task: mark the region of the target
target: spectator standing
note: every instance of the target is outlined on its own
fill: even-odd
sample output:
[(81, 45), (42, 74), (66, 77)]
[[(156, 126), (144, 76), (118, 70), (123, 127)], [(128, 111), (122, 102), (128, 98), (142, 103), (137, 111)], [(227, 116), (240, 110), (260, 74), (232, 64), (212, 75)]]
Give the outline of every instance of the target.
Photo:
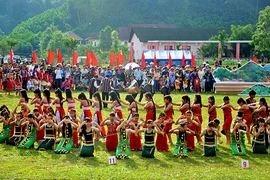
[[(110, 82), (111, 84), (111, 82), (109, 78), (109, 75), (106, 75), (104, 79), (101, 81), (101, 85), (99, 86), (101, 86), (102, 98), (103, 101), (108, 101), (109, 99), (109, 93), (111, 90)], [(103, 103), (103, 107), (106, 108), (107, 108), (108, 104), (107, 103)]]
[(55, 71), (55, 87), (56, 89), (60, 88), (61, 90), (62, 80), (62, 71), (60, 65), (58, 65), (56, 70)]

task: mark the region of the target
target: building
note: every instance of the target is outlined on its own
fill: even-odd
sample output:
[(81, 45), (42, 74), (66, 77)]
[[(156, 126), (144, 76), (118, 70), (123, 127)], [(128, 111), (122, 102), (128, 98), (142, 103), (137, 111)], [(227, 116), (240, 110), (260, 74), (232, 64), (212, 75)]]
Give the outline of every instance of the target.
[(85, 40), (87, 44), (92, 44), (93, 47), (97, 47), (99, 44), (99, 33), (95, 33), (97, 34), (92, 34), (88, 36)]
[(80, 45), (81, 44), (83, 39), (84, 38), (82, 38), (78, 35), (70, 31), (68, 32), (67, 33), (68, 37), (71, 38), (79, 40)]

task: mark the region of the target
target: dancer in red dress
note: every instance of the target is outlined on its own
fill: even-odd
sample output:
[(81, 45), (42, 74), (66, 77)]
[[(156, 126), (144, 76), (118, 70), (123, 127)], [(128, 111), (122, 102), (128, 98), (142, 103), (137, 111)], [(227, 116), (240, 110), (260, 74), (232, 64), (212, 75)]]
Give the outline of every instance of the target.
[(164, 112), (166, 116), (165, 119), (165, 125), (164, 132), (166, 136), (168, 136), (169, 141), (172, 145), (173, 142), (172, 141), (171, 134), (168, 132), (172, 129), (173, 117), (174, 112), (172, 103), (172, 99), (170, 95), (166, 95), (165, 97), (164, 95), (164, 100), (165, 104), (161, 106), (157, 105), (155, 105), (159, 108), (164, 108)]
[(166, 114), (162, 113), (160, 113), (159, 117), (156, 121), (156, 123), (159, 128), (161, 133), (159, 134), (157, 134), (156, 145), (157, 150), (160, 151), (167, 152), (169, 149), (168, 145), (167, 136), (169, 133), (169, 131), (167, 131), (166, 126), (167, 126), (166, 119)]
[[(41, 125), (45, 124), (44, 123), (42, 114), (40, 113), (38, 108), (35, 108), (33, 111), (34, 116), (36, 121), (39, 125), (41, 128)], [(44, 129), (37, 129), (36, 132), (36, 141), (38, 142), (44, 139)]]
[(12, 70), (9, 70), (9, 71), (6, 76), (7, 78), (6, 91), (8, 94), (9, 96), (11, 91), (12, 92), (14, 89), (14, 83)]
[[(125, 102), (121, 100), (120, 101), (120, 102), (128, 106), (128, 111), (129, 109), (130, 113), (127, 119), (127, 120), (131, 120), (131, 118), (132, 118), (134, 114), (138, 113), (138, 109), (137, 104), (135, 101), (135, 100), (132, 95), (127, 95), (125, 99), (125, 100), (129, 102)], [(130, 136), (132, 134), (131, 132)]]
[[(193, 114), (193, 118), (197, 117), (199, 120), (201, 125), (203, 121), (202, 116), (202, 109), (201, 109), (202, 107), (201, 96), (197, 94), (196, 96), (195, 94), (193, 105), (192, 103), (191, 110)], [(202, 140), (200, 135), (201, 133), (201, 126), (197, 126), (195, 133), (197, 139), (197, 143), (200, 144), (202, 144)]]
[(118, 96), (116, 93), (117, 92), (111, 91), (109, 94), (111, 98), (111, 101), (106, 101), (102, 100), (103, 103), (112, 104), (111, 109), (114, 109), (114, 112), (117, 118), (122, 119), (123, 119), (122, 109), (119, 97)]
[(221, 106), (222, 111), (223, 109), (224, 118), (224, 122), (221, 133), (225, 135), (226, 137), (226, 143), (229, 144), (231, 143), (230, 134), (230, 129), (232, 121), (232, 109), (236, 109), (230, 104), (230, 100), (228, 96), (225, 96), (223, 99), (224, 102)]
[[(75, 109), (71, 109), (69, 112), (72, 123), (73, 122), (78, 125), (80, 125), (78, 124), (82, 122), (81, 121), (76, 115), (76, 111)], [(75, 148), (79, 146), (79, 141), (78, 132), (77, 128), (74, 128), (73, 131), (73, 147), (75, 147)]]
[(22, 78), (21, 77), (17, 72), (15, 76), (14, 83), (15, 87), (16, 95), (22, 90)]
[(57, 89), (55, 92), (56, 97), (53, 103), (54, 104), (56, 105), (56, 109), (55, 113), (57, 118), (57, 124), (59, 124), (65, 116), (65, 112), (63, 107), (63, 103), (62, 102), (64, 98), (63, 99), (62, 93), (60, 89)]
[[(103, 119), (102, 116), (102, 102), (99, 92), (97, 92), (93, 94), (94, 100), (89, 99), (92, 103), (92, 107), (93, 107), (95, 112), (94, 113), (93, 121), (97, 123), (99, 125), (101, 124)], [(105, 128), (102, 125), (101, 130), (102, 137), (103, 136), (107, 135), (106, 134)], [(97, 140), (101, 139), (99, 138), (101, 137), (97, 137)]]
[(144, 124), (144, 128), (148, 127), (147, 126), (147, 121), (150, 120), (155, 121), (156, 119), (156, 111), (155, 104), (153, 100), (152, 95), (151, 93), (146, 93), (145, 96), (146, 102), (144, 103), (138, 102), (136, 101), (139, 105), (143, 105), (145, 110), (147, 111), (146, 116), (145, 122)]
[(50, 96), (50, 91), (47, 89), (46, 88), (43, 92), (43, 99), (41, 101), (40, 106), (44, 105), (43, 106), (43, 114), (48, 114), (48, 108), (50, 107), (52, 100), (52, 98)]
[(190, 110), (190, 100), (189, 96), (185, 95), (183, 96), (182, 97), (182, 102), (181, 104), (173, 103), (172, 104), (176, 106), (180, 106), (179, 111), (180, 109), (181, 114), (180, 119), (183, 118), (184, 120), (186, 112)]
[[(196, 118), (192, 119), (192, 113), (191, 111), (187, 111), (185, 115), (185, 119), (181, 119), (176, 122), (176, 124), (186, 124), (186, 127), (190, 129), (191, 131), (195, 132), (198, 126), (201, 126), (200, 121), (198, 118), (199, 117), (194, 117)], [(193, 151), (195, 148), (194, 138), (194, 134), (187, 134), (187, 147), (188, 151)]]
[(118, 143), (118, 135), (116, 130), (119, 124), (118, 118), (115, 117), (115, 113), (110, 113), (110, 116), (104, 120), (101, 124), (101, 126), (105, 126), (106, 125), (108, 129), (107, 131), (106, 140), (106, 147), (108, 151), (116, 151)]
[(67, 102), (68, 104), (68, 111), (67, 111), (69, 114), (70, 110), (75, 109), (75, 104), (76, 104), (75, 100), (72, 95), (72, 91), (70, 89), (66, 89), (65, 93), (66, 91), (66, 98), (62, 100), (62, 103)]
[[(132, 133), (130, 135), (130, 147), (131, 151), (141, 151), (142, 149), (141, 138), (140, 134), (136, 134)], [(131, 119), (128, 121), (131, 122), (136, 126), (139, 131), (140, 127), (141, 126), (144, 124), (143, 122), (139, 123), (139, 114), (135, 113), (136, 114), (133, 114)], [(134, 130), (134, 127), (133, 126), (129, 127)]]
[(247, 126), (248, 127), (246, 135), (247, 135), (248, 143), (249, 144), (251, 144), (250, 133), (249, 134), (251, 125), (252, 124), (251, 115), (250, 107), (246, 104), (246, 102), (243, 98), (239, 98), (237, 102), (239, 105), (239, 107), (233, 110), (241, 111), (243, 114), (243, 118), (245, 121), (245, 123)]
[(42, 99), (40, 90), (38, 89), (37, 88), (34, 92), (34, 97), (31, 102), (31, 106), (33, 104), (36, 106), (34, 107), (38, 109), (40, 114), (42, 114), (42, 110), (41, 103)]
[(84, 93), (80, 93), (78, 97), (79, 98), (74, 98), (79, 101), (80, 101), (80, 108), (82, 108), (83, 112), (82, 116), (82, 120), (83, 120), (87, 117), (90, 118), (90, 122), (92, 122), (92, 114), (90, 110), (90, 101), (87, 99), (85, 94)]
[(250, 106), (250, 108), (255, 109), (256, 109), (255, 112), (259, 112), (260, 114), (260, 118), (267, 118), (269, 116), (269, 112), (267, 103), (265, 98), (260, 98), (259, 102), (259, 106), (258, 108), (254, 106)]
[(213, 96), (209, 96), (208, 99), (208, 105), (203, 105), (203, 107), (207, 107), (208, 108), (209, 122), (214, 121), (217, 117), (217, 113), (216, 108), (220, 108), (222, 106), (216, 106), (215, 103), (215, 97)]

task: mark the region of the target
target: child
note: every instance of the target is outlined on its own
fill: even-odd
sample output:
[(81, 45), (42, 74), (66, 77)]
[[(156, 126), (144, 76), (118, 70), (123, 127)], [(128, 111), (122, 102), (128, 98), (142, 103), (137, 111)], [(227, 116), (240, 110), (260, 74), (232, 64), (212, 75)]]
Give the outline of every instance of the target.
[(209, 122), (209, 123), (206, 129), (201, 133), (201, 138), (203, 135), (205, 139), (204, 142), (204, 156), (216, 156), (216, 136), (220, 136), (220, 135), (214, 125), (214, 122)]
[[(136, 134), (132, 133), (130, 135), (130, 147), (131, 151), (141, 151), (142, 149), (141, 138), (140, 134)], [(143, 122), (139, 123), (139, 114), (135, 113), (130, 120), (139, 131), (140, 126), (144, 124)], [(135, 130), (133, 126), (130, 127), (134, 130)], [(144, 121), (143, 118), (142, 121)]]
[(186, 122), (182, 122), (179, 127), (175, 128), (170, 130), (169, 133), (175, 133), (177, 136), (176, 144), (174, 150), (174, 156), (177, 157), (186, 158), (188, 157), (187, 152), (187, 134), (194, 135), (195, 133), (195, 132), (188, 128), (187, 129)]
[(265, 144), (266, 136), (265, 138), (266, 134), (265, 121), (263, 118), (259, 118), (257, 121), (257, 125), (255, 125), (252, 129), (252, 133), (254, 137), (253, 139), (252, 146), (253, 153), (263, 154), (267, 154), (267, 149)]
[(200, 80), (198, 76), (196, 76), (196, 78), (194, 80), (194, 89), (195, 93), (199, 93), (200, 91)]
[(181, 86), (181, 77), (179, 76), (178, 75), (175, 81), (175, 90), (176, 92), (180, 92)]
[(11, 131), (11, 135), (12, 137), (7, 140), (7, 144), (10, 145), (14, 146), (20, 143), (24, 138), (24, 127), (21, 126), (21, 121), (23, 121), (23, 116), (21, 111), (20, 111), (16, 113), (16, 118), (14, 121), (12, 117), (11, 121), (12, 119), (13, 121), (10, 122), (10, 124), (15, 126), (11, 127), (14, 129)]
[(3, 110), (2, 112), (1, 110), (0, 118), (0, 122), (3, 122), (3, 126), (2, 131), (0, 134), (0, 143), (5, 142), (10, 137), (11, 127), (10, 123), (9, 122), (9, 112), (7, 110)]

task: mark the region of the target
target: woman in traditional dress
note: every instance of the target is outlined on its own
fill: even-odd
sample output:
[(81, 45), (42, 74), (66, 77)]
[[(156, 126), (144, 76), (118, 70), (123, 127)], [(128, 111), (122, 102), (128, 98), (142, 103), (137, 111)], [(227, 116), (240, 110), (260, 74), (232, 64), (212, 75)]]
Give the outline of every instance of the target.
[(230, 134), (230, 130), (232, 121), (232, 109), (236, 109), (230, 104), (230, 100), (228, 96), (225, 96), (223, 99), (224, 103), (221, 106), (222, 111), (223, 109), (224, 118), (224, 122), (221, 133), (225, 135), (226, 137), (226, 144), (231, 144)]
[(52, 150), (55, 143), (55, 139), (56, 133), (58, 128), (56, 123), (54, 123), (53, 119), (53, 115), (49, 113), (46, 117), (45, 122), (42, 126), (40, 126), (39, 130), (43, 130), (44, 132), (44, 140), (41, 141), (37, 149), (38, 150)]
[(213, 96), (209, 96), (208, 99), (208, 105), (203, 105), (201, 106), (206, 107), (208, 108), (209, 122), (214, 121), (217, 117), (217, 113), (216, 108), (220, 108), (220, 106), (215, 105), (215, 97)]
[[(193, 117), (197, 117), (199, 120), (201, 125), (203, 121), (202, 116), (202, 105), (201, 96), (197, 94), (194, 97), (194, 101), (192, 105), (191, 106), (191, 110), (193, 114)], [(195, 133), (197, 139), (197, 143), (200, 144), (202, 144), (202, 140), (200, 135), (201, 133), (201, 126), (197, 126)]]
[[(126, 120), (125, 121), (121, 121), (123, 122), (118, 126), (116, 130), (118, 133), (118, 143), (116, 153), (116, 158), (119, 159), (123, 159), (128, 158), (130, 154), (130, 150), (129, 137), (131, 133), (137, 135), (137, 127), (131, 122), (127, 123), (129, 122)], [(129, 126), (133, 126), (133, 127), (135, 130), (128, 128)]]
[(58, 129), (62, 130), (62, 137), (60, 142), (57, 146), (55, 152), (55, 153), (60, 154), (67, 154), (69, 153), (71, 148), (72, 148), (72, 144), (73, 140), (72, 141), (73, 134), (72, 129), (74, 128), (78, 128), (78, 125), (75, 123), (71, 121), (69, 116), (65, 116), (63, 120), (58, 124)]
[(269, 112), (267, 103), (265, 98), (260, 98), (259, 102), (259, 106), (258, 108), (255, 106), (249, 106), (250, 108), (255, 109), (257, 109), (253, 112), (258, 112), (260, 113), (260, 117), (263, 118), (267, 118), (269, 116)]
[(30, 147), (34, 147), (34, 144), (36, 140), (36, 129), (40, 128), (39, 127), (38, 123), (35, 121), (34, 116), (32, 113), (29, 113), (27, 119), (23, 122), (21, 124), (22, 127), (26, 127), (27, 133), (24, 139), (19, 143), (18, 147), (21, 148), (29, 149)]
[(13, 134), (11, 138), (8, 139), (7, 144), (10, 145), (14, 146), (19, 144), (24, 138), (24, 127), (21, 126), (21, 121), (23, 121), (23, 116), (21, 111), (17, 112), (16, 113), (15, 121), (12, 117), (10, 124), (15, 126), (12, 127), (14, 128), (13, 131), (15, 133), (11, 133)]
[(41, 103), (42, 99), (40, 90), (38, 89), (37, 88), (34, 92), (34, 97), (31, 102), (31, 106), (33, 104), (36, 106), (34, 107), (38, 109), (40, 114), (42, 114), (42, 108)]
[[(251, 123), (252, 125), (251, 114), (250, 108), (246, 103), (246, 102), (243, 98), (239, 98), (237, 102), (239, 105), (239, 107), (234, 110), (237, 110), (243, 112), (244, 115), (243, 118), (244, 119), (247, 126), (250, 131)], [(251, 144), (250, 135), (249, 133), (245, 134), (247, 135), (248, 144)]]
[(180, 109), (181, 114), (180, 118), (186, 118), (184, 117), (186, 113), (186, 112), (190, 110), (190, 100), (189, 96), (185, 95), (183, 96), (182, 97), (182, 102), (181, 104), (173, 103), (172, 104), (176, 106), (180, 106), (179, 111)]
[(6, 92), (7, 92), (9, 96), (11, 91), (12, 92), (14, 89), (14, 83), (12, 70), (10, 69), (6, 76), (7, 78), (6, 88)]
[(164, 95), (164, 102), (165, 104), (161, 106), (157, 105), (155, 105), (159, 108), (164, 108), (164, 112), (166, 116), (165, 119), (166, 123), (165, 124), (165, 128), (164, 130), (165, 136), (168, 136), (169, 142), (170, 143), (172, 144), (173, 143), (172, 141), (171, 134), (168, 132), (172, 129), (173, 117), (174, 112), (172, 103), (172, 99), (170, 95), (166, 95), (165, 97)]
[(48, 110), (47, 110), (51, 105), (52, 100), (53, 100), (50, 96), (50, 91), (47, 89), (46, 88), (43, 92), (43, 97), (41, 101), (40, 106), (44, 105), (43, 106), (43, 114), (48, 114)]
[(2, 112), (1, 110), (0, 119), (0, 123), (4, 123), (3, 124), (2, 132), (0, 132), (0, 143), (5, 142), (10, 136), (12, 126), (10, 125), (10, 121), (9, 112), (7, 110), (3, 110)]
[[(193, 117), (193, 120), (192, 117), (192, 113), (191, 111), (187, 111), (185, 115), (184, 114), (185, 118), (186, 119), (181, 119), (176, 122), (176, 124), (179, 124), (186, 123), (187, 129), (188, 127), (191, 131), (195, 132), (198, 126), (201, 126), (199, 119), (197, 117)], [(188, 151), (193, 151), (195, 149), (194, 136), (193, 134), (187, 134), (187, 147)]]
[(135, 100), (132, 95), (127, 95), (125, 99), (127, 102), (120, 100), (120, 102), (128, 106), (128, 111), (129, 109), (130, 113), (127, 119), (127, 120), (131, 120), (131, 118), (132, 118), (134, 114), (138, 113), (138, 109), (137, 104)]
[(245, 135), (247, 133), (249, 133), (248, 128), (243, 119), (243, 113), (240, 111), (239, 111), (237, 116), (234, 121), (233, 128), (231, 133), (231, 137), (232, 143), (231, 142), (232, 154), (235, 155), (239, 155), (240, 153), (244, 155), (246, 155)]
[(263, 154), (267, 154), (266, 142), (266, 138), (267, 132), (266, 134), (265, 120), (263, 118), (259, 118), (257, 121), (257, 125), (255, 125), (252, 129), (252, 133), (254, 137), (253, 140), (252, 145), (253, 153)]
[(78, 96), (78, 98), (75, 98), (76, 100), (80, 102), (80, 107), (83, 111), (82, 118), (80, 119), (84, 120), (86, 117), (90, 118), (91, 122), (92, 120), (92, 114), (90, 110), (90, 106), (91, 104), (89, 100), (87, 99), (85, 94), (84, 93), (80, 93)]
[[(140, 134), (136, 134), (132, 133), (130, 135), (130, 147), (131, 151), (141, 151), (142, 149), (141, 138)], [(140, 118), (138, 113), (135, 113), (129, 121), (133, 123), (135, 127), (137, 127), (138, 130), (144, 123), (144, 122), (139, 123), (139, 118)], [(129, 127), (134, 130), (135, 130), (133, 126)]]
[[(33, 111), (34, 116), (36, 121), (39, 125), (40, 128), (44, 123), (42, 114), (40, 114), (39, 109), (35, 108)], [(36, 141), (38, 142), (42, 140), (43, 140), (44, 136), (44, 129), (39, 129), (41, 128), (37, 129), (36, 130)]]
[(155, 134), (157, 133), (161, 133), (160, 130), (153, 120), (150, 120), (150, 118), (147, 122), (147, 127), (143, 129), (138, 131), (140, 133), (144, 132), (144, 143), (142, 153), (142, 157), (150, 158), (154, 158), (155, 148)]
[(148, 93), (145, 94), (145, 98), (146, 102), (144, 103), (139, 102), (135, 101), (140, 105), (143, 105), (145, 110), (147, 111), (146, 116), (144, 127), (145, 129), (147, 126), (148, 119), (149, 120), (155, 121), (156, 119), (156, 111), (155, 104), (152, 97), (152, 94), (148, 92)]
[(102, 100), (103, 103), (112, 104), (111, 109), (114, 109), (115, 116), (120, 119), (123, 119), (122, 109), (120, 100), (117, 94), (115, 93), (117, 92), (111, 91), (109, 94), (111, 98), (111, 101), (104, 101)]
[(56, 97), (53, 103), (52, 102), (53, 106), (55, 103), (56, 109), (56, 111), (55, 112), (57, 120), (57, 124), (59, 124), (64, 117), (65, 116), (65, 112), (63, 107), (63, 103), (62, 102), (64, 98), (63, 99), (62, 93), (60, 89), (57, 89), (55, 92)]
[(161, 112), (158, 119), (157, 119), (155, 123), (156, 123), (159, 128), (161, 132), (160, 134), (157, 134), (156, 145), (157, 150), (160, 151), (167, 152), (169, 150), (167, 138), (167, 135), (171, 137), (170, 133), (168, 132), (171, 130), (166, 130), (167, 121), (166, 118), (166, 114), (162, 112)]
[[(97, 92), (93, 94), (94, 100), (89, 99), (92, 103), (92, 107), (93, 107), (95, 112), (94, 113), (93, 121), (100, 125), (102, 122), (102, 102), (99, 92)], [(105, 136), (106, 134), (105, 128), (102, 125), (102, 130), (101, 132), (102, 136)], [(99, 138), (101, 137), (97, 137), (97, 140), (101, 139)]]
[(23, 103), (27, 105), (28, 105), (29, 101), (30, 98), (28, 97), (27, 92), (25, 89), (23, 89), (20, 91), (20, 95), (21, 97), (19, 101), (19, 104), (23, 104)]
[(182, 122), (179, 127), (171, 129), (169, 132), (170, 133), (175, 133), (177, 136), (176, 143), (173, 154), (175, 157), (186, 158), (188, 157), (187, 142), (187, 134), (190, 134), (194, 136), (195, 132), (190, 129), (185, 125), (187, 124), (186, 122)]
[(104, 120), (101, 124), (101, 126), (107, 126), (106, 143), (106, 149), (109, 151), (116, 151), (118, 143), (118, 137), (117, 132), (116, 130), (119, 124), (118, 118), (115, 117), (115, 113), (110, 113), (110, 116)]
[(67, 89), (65, 90), (66, 94), (66, 98), (62, 100), (62, 103), (67, 102), (68, 106), (68, 109), (67, 110), (69, 116), (70, 110), (75, 109), (76, 102), (74, 97), (72, 95), (72, 91), (69, 89)]
[(100, 126), (95, 122), (91, 122), (90, 118), (87, 117), (83, 123), (82, 123), (78, 129), (78, 131), (83, 139), (83, 143), (82, 147), (80, 151), (80, 156), (83, 157), (94, 157), (94, 143), (95, 145), (94, 137), (94, 133), (99, 134), (101, 130)]
[(15, 75), (14, 83), (15, 87), (16, 95), (22, 90), (22, 80), (21, 76), (17, 73)]
[(221, 135), (217, 130), (214, 125), (214, 123), (212, 120), (210, 123), (209, 121), (207, 128), (201, 133), (201, 137), (204, 136), (204, 156), (216, 156), (216, 149), (217, 151), (216, 144), (216, 140), (217, 136), (220, 137), (221, 137)]
[[(81, 123), (82, 123), (80, 119), (78, 118), (76, 114), (76, 110), (75, 109), (71, 109), (69, 112), (70, 115), (69, 115), (71, 119), (71, 121), (77, 124), (78, 126), (80, 122)], [(79, 146), (79, 138), (77, 128), (73, 128), (73, 147), (75, 147), (75, 148)]]

